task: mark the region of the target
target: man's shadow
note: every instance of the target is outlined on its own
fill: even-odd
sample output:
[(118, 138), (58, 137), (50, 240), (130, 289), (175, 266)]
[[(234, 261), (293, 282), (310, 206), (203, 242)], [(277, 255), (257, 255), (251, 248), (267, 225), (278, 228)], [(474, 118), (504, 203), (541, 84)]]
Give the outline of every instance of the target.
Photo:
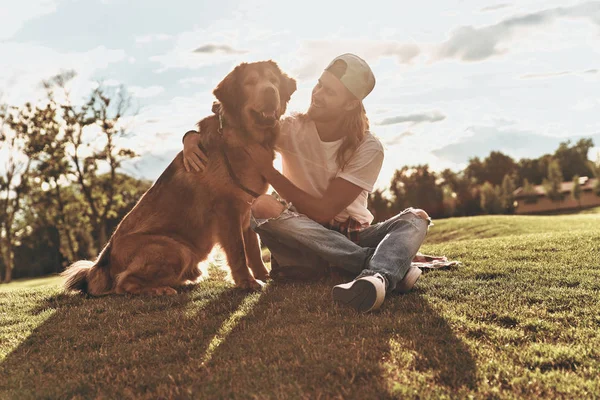
[(450, 392), (475, 386), (476, 366), (467, 346), (455, 336), (446, 321), (435, 312), (418, 292), (388, 299), (382, 312), (364, 315), (333, 305), (330, 300), (331, 282), (285, 285), (271, 284), (262, 292), (248, 294), (223, 283), (207, 281), (176, 296), (155, 299), (113, 297), (89, 299), (64, 295), (55, 295), (41, 301), (35, 312), (56, 311), (0, 363), (0, 398), (95, 398), (161, 398), (302, 397), (393, 398), (393, 384), (402, 381), (398, 373), (410, 374), (410, 370), (428, 371), (436, 384), (445, 386)]

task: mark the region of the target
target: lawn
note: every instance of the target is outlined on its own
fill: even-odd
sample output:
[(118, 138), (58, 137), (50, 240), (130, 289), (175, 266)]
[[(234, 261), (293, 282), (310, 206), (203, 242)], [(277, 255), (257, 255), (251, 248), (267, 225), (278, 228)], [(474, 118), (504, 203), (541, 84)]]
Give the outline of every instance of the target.
[(411, 294), (389, 296), (380, 312), (364, 315), (331, 304), (330, 292), (337, 279), (315, 284), (269, 285), (260, 293), (239, 293), (223, 278), (208, 279), (169, 298), (113, 297), (89, 299), (81, 296), (61, 294), (57, 277), (18, 282), (0, 286), (0, 399), (57, 398), (122, 398), (126, 399), (191, 398), (511, 398), (599, 398), (600, 392), (600, 214), (594, 213), (554, 216), (491, 216), (441, 220), (431, 228), (422, 252), (445, 255), (463, 262), (461, 267), (425, 273)]

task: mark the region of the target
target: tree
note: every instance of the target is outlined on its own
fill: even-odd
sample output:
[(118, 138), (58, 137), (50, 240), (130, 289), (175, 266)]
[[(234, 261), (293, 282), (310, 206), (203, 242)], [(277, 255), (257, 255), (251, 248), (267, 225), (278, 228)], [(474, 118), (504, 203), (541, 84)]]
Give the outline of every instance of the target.
[(502, 206), (500, 197), (500, 188), (497, 186), (495, 186), (488, 182), (485, 182), (481, 189), (481, 207), (485, 213), (490, 214), (499, 214), (502, 210)]
[(595, 162), (591, 161), (588, 164), (593, 173), (593, 174), (596, 179), (596, 181), (593, 188), (594, 193), (598, 196), (600, 196), (600, 152), (597, 152), (597, 157)]
[(571, 142), (569, 141), (560, 143), (559, 147), (554, 154), (554, 158), (559, 162), (564, 180), (572, 180), (574, 175), (586, 176), (590, 176), (592, 172), (589, 167), (588, 153), (590, 149), (594, 147), (593, 139), (588, 138), (586, 139), (581, 139), (575, 144), (571, 146)]
[(571, 192), (572, 198), (578, 202), (578, 207), (581, 208), (581, 197), (582, 189), (579, 181), (580, 177), (576, 174), (573, 178), (573, 184)]
[(405, 167), (396, 171), (390, 185), (390, 191), (392, 194), (392, 206), (393, 212), (397, 212), (409, 206), (421, 208), (434, 218), (443, 216), (443, 194), (442, 190), (437, 184), (437, 177), (435, 173), (429, 170), (429, 165), (421, 165), (413, 167)]
[(501, 192), (501, 205), (504, 212), (509, 213), (514, 213), (514, 196), (515, 186), (513, 177), (508, 174), (503, 177)]
[[(60, 103), (63, 130), (61, 136), (65, 152), (65, 158), (71, 167), (69, 173), (77, 184), (88, 207), (86, 214), (93, 228), (94, 246), (97, 252), (108, 240), (108, 221), (115, 216), (116, 205), (118, 194), (116, 190), (117, 182), (117, 174), (123, 161), (137, 156), (133, 151), (120, 145), (119, 141), (128, 135), (127, 128), (121, 119), (130, 110), (130, 99), (123, 87), (112, 91), (99, 84), (88, 97), (82, 106), (71, 103), (66, 83), (75, 76), (74, 72), (67, 72), (57, 75), (45, 83), (50, 103), (59, 105), (55, 99), (54, 90), (60, 89), (65, 100)], [(100, 177), (102, 171), (107, 171), (106, 176)]]
[(524, 201), (527, 205), (528, 204), (536, 203), (537, 201), (538, 196), (534, 186), (527, 180), (529, 179), (525, 179), (523, 183), (523, 190), (522, 192), (524, 196)]
[(518, 166), (512, 158), (498, 151), (493, 151), (482, 161), (476, 157), (469, 160), (469, 164), (465, 171), (466, 175), (470, 178), (474, 178), (479, 184), (483, 184), (485, 182), (489, 182), (493, 185), (501, 185), (505, 175), (512, 174), (517, 170)]
[(62, 253), (68, 260), (72, 260), (76, 253), (77, 245), (71, 227), (75, 225), (75, 220), (80, 218), (81, 213), (77, 214), (71, 213), (69, 209), (73, 209), (74, 198), (68, 199), (69, 194), (65, 193), (65, 184), (68, 183), (71, 166), (67, 158), (67, 147), (58, 114), (59, 106), (50, 95), (49, 103), (41, 107), (36, 107), (34, 114), (35, 129), (28, 133), (26, 143), (26, 152), (33, 165), (32, 174), (36, 189), (30, 194), (32, 211), (40, 210), (36, 217), (50, 226), (54, 226), (60, 232), (60, 236), (67, 247), (62, 249)]
[(554, 202), (560, 202), (562, 199), (562, 193), (561, 189), (562, 187), (563, 177), (560, 166), (559, 162), (557, 160), (553, 160), (548, 167), (548, 172), (547, 179), (544, 180), (543, 185), (547, 196)]
[(31, 160), (26, 154), (25, 149), (26, 138), (29, 132), (35, 129), (33, 117), (33, 107), (28, 103), (20, 109), (4, 106), (0, 107), (0, 153), (6, 161), (0, 176), (0, 214), (2, 218), (0, 222), (0, 253), (5, 269), (4, 282), (9, 283), (12, 279), (12, 275), (14, 267), (14, 248), (20, 244), (20, 237), (26, 228), (21, 217), (26, 195), (30, 188)]
[(484, 160), (485, 176), (485, 180), (496, 186), (500, 186), (502, 183), (505, 176), (513, 174), (517, 169), (517, 165), (512, 158), (498, 151), (492, 151), (488, 157)]
[(470, 158), (468, 164), (464, 171), (465, 176), (469, 179), (473, 180), (478, 183), (481, 183), (485, 182), (486, 175), (485, 166), (483, 162), (478, 157)]
[(523, 186), (525, 178), (531, 183), (535, 185), (541, 185), (547, 174), (549, 164), (552, 160), (552, 155), (544, 155), (536, 159), (520, 159), (517, 165), (517, 184)]
[(382, 190), (378, 189), (370, 193), (369, 200), (369, 209), (374, 216), (374, 222), (380, 222), (385, 220), (392, 216), (391, 205), (391, 201), (385, 197)]
[(482, 212), (480, 205), (479, 190), (475, 178), (469, 178), (464, 171), (458, 174), (446, 168), (441, 174), (443, 185), (449, 185), (452, 190), (452, 193), (447, 193), (445, 198), (446, 200), (448, 195), (452, 196), (455, 200), (453, 208), (454, 210), (451, 215), (459, 216), (476, 215)]

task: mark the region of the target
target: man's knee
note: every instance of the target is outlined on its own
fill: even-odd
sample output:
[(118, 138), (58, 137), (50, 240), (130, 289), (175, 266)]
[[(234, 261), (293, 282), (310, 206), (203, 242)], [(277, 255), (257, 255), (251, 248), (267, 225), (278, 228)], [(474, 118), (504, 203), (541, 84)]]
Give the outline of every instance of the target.
[(276, 218), (283, 212), (285, 207), (278, 201), (273, 197), (269, 195), (262, 195), (253, 202), (251, 207), (251, 211), (254, 218), (259, 219), (263, 219)]
[(420, 209), (414, 209), (413, 212), (416, 215), (420, 218), (423, 219), (427, 220), (430, 218), (429, 216), (424, 210)]

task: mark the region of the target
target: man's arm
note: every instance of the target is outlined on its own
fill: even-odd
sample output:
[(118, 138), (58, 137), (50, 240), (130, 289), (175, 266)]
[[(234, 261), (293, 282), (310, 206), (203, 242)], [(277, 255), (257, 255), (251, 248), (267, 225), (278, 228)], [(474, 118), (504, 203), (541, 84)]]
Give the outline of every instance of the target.
[(271, 165), (262, 169), (262, 173), (265, 178), (278, 193), (282, 197), (287, 201), (293, 203), (297, 210), (317, 222), (322, 223), (326, 223), (330, 221), (352, 203), (364, 189), (352, 183), (339, 177), (332, 180), (329, 185), (322, 198), (315, 197), (305, 192), (296, 186)]

